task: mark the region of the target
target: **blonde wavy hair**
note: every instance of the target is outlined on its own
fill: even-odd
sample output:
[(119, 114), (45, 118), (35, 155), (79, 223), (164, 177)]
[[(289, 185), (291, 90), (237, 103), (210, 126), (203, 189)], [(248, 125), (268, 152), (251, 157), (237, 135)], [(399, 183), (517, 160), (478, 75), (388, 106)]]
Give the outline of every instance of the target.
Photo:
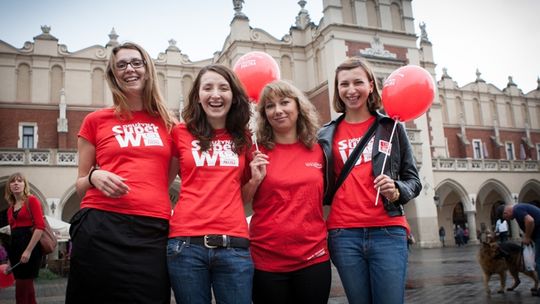
[(278, 99), (289, 98), (295, 100), (298, 110), (298, 118), (296, 123), (298, 139), (307, 147), (311, 149), (317, 142), (317, 133), (320, 126), (320, 119), (317, 111), (315, 107), (301, 91), (293, 85), (283, 80), (278, 80), (268, 84), (263, 88), (259, 102), (257, 106), (257, 111), (259, 115), (257, 122), (257, 139), (262, 145), (269, 149), (273, 149), (275, 145), (273, 129), (268, 121), (265, 110), (265, 106), (268, 101), (278, 98)]
[(11, 192), (10, 184), (15, 180), (22, 180), (24, 183), (24, 187), (22, 197), (24, 199), (25, 203), (30, 194), (30, 189), (28, 181), (25, 176), (21, 173), (17, 172), (9, 176), (8, 180), (5, 185), (4, 197), (9, 204), (12, 205), (16, 203), (16, 199), (12, 191)]

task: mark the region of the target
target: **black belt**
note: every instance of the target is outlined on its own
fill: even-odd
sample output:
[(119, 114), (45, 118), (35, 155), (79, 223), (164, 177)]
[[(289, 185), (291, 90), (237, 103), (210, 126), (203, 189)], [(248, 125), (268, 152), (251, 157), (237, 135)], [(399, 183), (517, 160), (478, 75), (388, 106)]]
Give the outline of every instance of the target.
[(250, 241), (245, 238), (236, 237), (225, 235), (206, 235), (202, 236), (182, 237), (178, 237), (178, 239), (182, 240), (189, 244), (200, 245), (210, 249), (215, 248), (225, 248), (229, 247), (238, 248), (249, 248)]

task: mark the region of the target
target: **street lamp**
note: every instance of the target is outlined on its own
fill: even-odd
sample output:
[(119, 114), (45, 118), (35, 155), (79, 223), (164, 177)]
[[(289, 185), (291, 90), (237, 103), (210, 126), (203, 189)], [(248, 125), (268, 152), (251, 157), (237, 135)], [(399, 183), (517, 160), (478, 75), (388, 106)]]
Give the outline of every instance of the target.
[(434, 203), (436, 206), (436, 207), (440, 207), (441, 206), (440, 203), (440, 197), (437, 195), (436, 195), (433, 197)]

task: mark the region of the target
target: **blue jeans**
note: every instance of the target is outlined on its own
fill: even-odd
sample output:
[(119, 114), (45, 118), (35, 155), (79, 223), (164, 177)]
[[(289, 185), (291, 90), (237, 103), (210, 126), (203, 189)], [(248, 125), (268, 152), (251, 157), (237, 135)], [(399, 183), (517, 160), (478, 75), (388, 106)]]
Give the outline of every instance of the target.
[(215, 299), (217, 304), (250, 304), (252, 296), (252, 283), (254, 268), (249, 249), (241, 248), (220, 248), (210, 249), (200, 245), (190, 244), (188, 240), (184, 241), (177, 238), (168, 240), (167, 253), (168, 266), (171, 285), (174, 292), (176, 303), (181, 304), (210, 304), (212, 299), (211, 289), (213, 289)]
[(332, 261), (338, 270), (349, 304), (365, 303), (390, 304), (404, 303), (405, 284), (408, 258), (406, 229), (402, 227), (380, 227), (374, 228), (334, 229), (329, 231), (329, 248)]

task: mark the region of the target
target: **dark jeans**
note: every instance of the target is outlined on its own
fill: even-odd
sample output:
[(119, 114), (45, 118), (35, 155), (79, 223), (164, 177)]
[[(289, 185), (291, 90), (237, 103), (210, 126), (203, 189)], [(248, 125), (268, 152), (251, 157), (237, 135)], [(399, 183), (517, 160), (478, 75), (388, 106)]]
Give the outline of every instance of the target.
[(506, 242), (508, 239), (508, 232), (500, 232), (498, 236), (498, 239), (500, 243)]
[(276, 303), (285, 304), (326, 304), (328, 301), (331, 283), (331, 266), (330, 261), (324, 262), (309, 266), (305, 268), (290, 272), (268, 272), (259, 270), (255, 270), (253, 286), (253, 304), (272, 304)]

